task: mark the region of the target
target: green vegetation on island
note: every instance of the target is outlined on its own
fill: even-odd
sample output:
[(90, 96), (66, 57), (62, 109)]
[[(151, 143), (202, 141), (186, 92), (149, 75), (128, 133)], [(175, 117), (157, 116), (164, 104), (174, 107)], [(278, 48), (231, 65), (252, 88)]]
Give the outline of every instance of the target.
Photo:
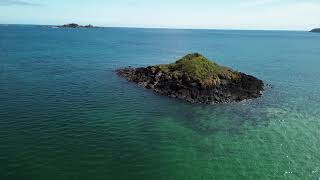
[(184, 74), (187, 74), (193, 77), (198, 79), (204, 84), (210, 85), (215, 84), (219, 81), (220, 77), (224, 78), (225, 79), (236, 79), (240, 77), (240, 73), (229, 68), (222, 66), (221, 66), (214, 62), (209, 60), (205, 57), (202, 55), (198, 53), (193, 53), (195, 54), (189, 54), (172, 64), (157, 65), (161, 70), (169, 74), (176, 76)]

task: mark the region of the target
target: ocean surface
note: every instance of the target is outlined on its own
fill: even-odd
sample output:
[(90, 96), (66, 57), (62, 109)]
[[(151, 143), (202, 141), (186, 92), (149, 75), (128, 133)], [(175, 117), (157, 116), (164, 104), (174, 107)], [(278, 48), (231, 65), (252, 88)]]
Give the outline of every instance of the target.
[[(145, 29), (115, 28), (85, 29), (54, 29), (38, 26), (2, 26), (0, 28), (0, 180), (197, 180), (232, 179), (319, 179), (320, 173), (320, 34), (304, 32), (284, 31), (193, 30)], [(212, 105), (195, 105), (160, 96), (117, 77), (114, 70), (120, 67), (131, 66), (145, 66), (172, 62), (190, 52), (199, 52), (218, 63), (255, 76), (272, 85), (260, 99), (232, 104)]]

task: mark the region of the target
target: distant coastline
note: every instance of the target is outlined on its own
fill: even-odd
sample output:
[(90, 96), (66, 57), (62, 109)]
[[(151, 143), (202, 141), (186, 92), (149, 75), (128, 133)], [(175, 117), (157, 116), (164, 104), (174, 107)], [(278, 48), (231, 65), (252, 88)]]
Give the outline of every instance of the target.
[(320, 33), (320, 28), (314, 28), (316, 29), (312, 29), (310, 32)]
[(97, 28), (97, 27), (90, 24), (88, 25), (81, 25), (74, 23), (69, 23), (71, 24), (66, 24), (59, 26), (50, 26), (48, 27), (55, 28)]

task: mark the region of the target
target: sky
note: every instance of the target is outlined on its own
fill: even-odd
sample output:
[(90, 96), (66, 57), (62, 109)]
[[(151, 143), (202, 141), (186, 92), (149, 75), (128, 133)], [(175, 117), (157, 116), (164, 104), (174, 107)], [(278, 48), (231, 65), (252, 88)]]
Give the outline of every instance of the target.
[(92, 24), (97, 26), (118, 27), (169, 28), (221, 29), (246, 29), (269, 30), (308, 30), (316, 27), (320, 27), (320, 0), (216, 0), (0, 0), (0, 24), (30, 24), (59, 25), (73, 22), (80, 24)]

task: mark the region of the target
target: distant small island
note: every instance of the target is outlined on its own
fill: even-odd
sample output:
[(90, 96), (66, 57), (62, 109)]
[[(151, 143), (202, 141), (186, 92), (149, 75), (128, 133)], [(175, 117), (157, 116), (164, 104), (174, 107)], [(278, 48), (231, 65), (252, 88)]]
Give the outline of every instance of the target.
[(320, 33), (320, 28), (316, 28), (314, 29), (313, 29), (309, 32), (315, 32)]
[(219, 65), (214, 62), (209, 60), (199, 53), (193, 53), (185, 56), (174, 63), (137, 68), (128, 67), (116, 70), (116, 72), (119, 76), (123, 77), (129, 81), (134, 82), (148, 89), (151, 89), (157, 93), (163, 95), (187, 101), (192, 103), (211, 104), (237, 102), (248, 99), (252, 99), (260, 97), (264, 88), (264, 82), (254, 77)]
[(67, 24), (59, 26), (50, 26), (53, 28), (98, 28), (90, 24), (88, 25), (83, 26), (75, 23), (69, 23), (71, 24)]

